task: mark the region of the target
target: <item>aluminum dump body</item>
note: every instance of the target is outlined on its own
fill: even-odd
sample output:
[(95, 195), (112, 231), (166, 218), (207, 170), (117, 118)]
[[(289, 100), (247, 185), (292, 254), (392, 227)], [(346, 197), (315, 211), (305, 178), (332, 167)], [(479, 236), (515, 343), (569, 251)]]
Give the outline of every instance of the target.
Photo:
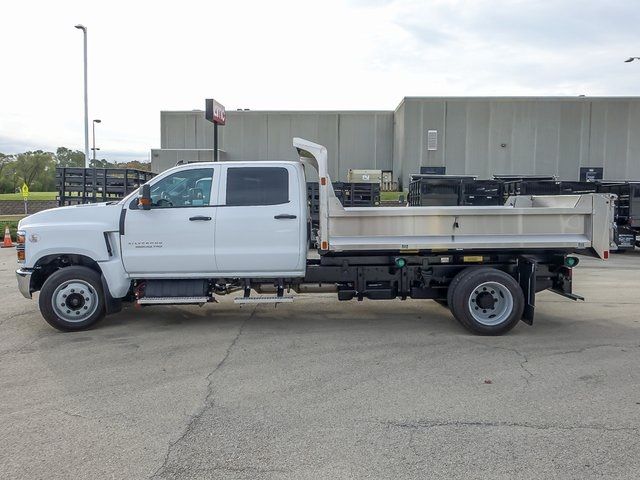
[(528, 196), (510, 197), (504, 206), (455, 206), (344, 208), (334, 195), (327, 169), (327, 153), (324, 147), (296, 137), (294, 144), (302, 157), (307, 158), (318, 171), (320, 186), (320, 225), (318, 243), (321, 252), (429, 250), (453, 249), (472, 250), (565, 250), (594, 252), (601, 258), (608, 258), (609, 250), (615, 248), (613, 241), (613, 196), (608, 194), (592, 194), (557, 196)]

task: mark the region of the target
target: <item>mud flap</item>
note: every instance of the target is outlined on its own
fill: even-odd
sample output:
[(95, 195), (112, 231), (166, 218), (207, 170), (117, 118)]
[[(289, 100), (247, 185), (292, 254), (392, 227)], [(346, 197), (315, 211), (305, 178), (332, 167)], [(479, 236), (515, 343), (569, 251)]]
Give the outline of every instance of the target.
[(104, 294), (105, 306), (105, 314), (108, 315), (118, 312), (122, 310), (122, 299), (114, 299), (111, 294), (109, 290), (108, 284), (104, 276), (105, 275), (101, 275), (101, 281)]
[(534, 259), (524, 256), (520, 256), (518, 259), (517, 274), (518, 272), (518, 281), (524, 295), (525, 303), (522, 317), (522, 321), (530, 325), (534, 324), (533, 323), (535, 308), (536, 280), (536, 272), (537, 264)]

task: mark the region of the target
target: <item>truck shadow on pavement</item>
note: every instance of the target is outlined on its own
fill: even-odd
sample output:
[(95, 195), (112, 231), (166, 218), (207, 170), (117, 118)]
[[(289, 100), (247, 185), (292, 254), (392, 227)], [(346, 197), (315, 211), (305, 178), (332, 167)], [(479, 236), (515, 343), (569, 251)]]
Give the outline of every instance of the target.
[(318, 331), (337, 329), (348, 330), (372, 329), (412, 330), (416, 328), (427, 334), (467, 334), (466, 330), (461, 327), (448, 310), (431, 301), (403, 301), (377, 302), (373, 301), (353, 302), (340, 302), (326, 298), (305, 298), (296, 303), (280, 305), (238, 306), (228, 301), (202, 306), (151, 306), (142, 308), (126, 305), (122, 312), (108, 317), (98, 324), (93, 332), (123, 330), (131, 334), (142, 330), (146, 332), (155, 331), (162, 332), (188, 330), (205, 332), (222, 328), (234, 328), (250, 316), (252, 325), (259, 325), (261, 330), (270, 330), (274, 333)]
[[(263, 331), (275, 334), (290, 332), (297, 333), (341, 330), (345, 332), (375, 330), (399, 332), (403, 330), (417, 332), (423, 335), (447, 335), (477, 337), (469, 332), (458, 323), (449, 310), (431, 301), (418, 300), (378, 302), (374, 301), (352, 302), (340, 302), (330, 299), (305, 298), (299, 303), (279, 305), (239, 306), (228, 301), (202, 306), (154, 306), (144, 307), (126, 306), (122, 312), (108, 317), (95, 327), (94, 332), (122, 330), (121, 334), (130, 335), (141, 331), (148, 332), (154, 331), (161, 332), (199, 331), (208, 333), (218, 329), (235, 328), (250, 317), (251, 324)], [(537, 313), (533, 328), (521, 322), (507, 336), (558, 334), (558, 331), (571, 330), (571, 324), (578, 322), (572, 309), (576, 305), (568, 300), (557, 304), (544, 305)]]

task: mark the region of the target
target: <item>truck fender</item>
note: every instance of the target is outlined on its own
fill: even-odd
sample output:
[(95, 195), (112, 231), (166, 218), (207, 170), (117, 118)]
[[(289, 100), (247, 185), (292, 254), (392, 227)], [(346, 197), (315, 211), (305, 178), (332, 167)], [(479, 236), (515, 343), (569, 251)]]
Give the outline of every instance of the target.
[(125, 297), (129, 291), (131, 286), (131, 280), (125, 271), (120, 258), (116, 257), (109, 261), (103, 262), (98, 262), (103, 277), (107, 287), (104, 291), (108, 291), (113, 298), (118, 299)]

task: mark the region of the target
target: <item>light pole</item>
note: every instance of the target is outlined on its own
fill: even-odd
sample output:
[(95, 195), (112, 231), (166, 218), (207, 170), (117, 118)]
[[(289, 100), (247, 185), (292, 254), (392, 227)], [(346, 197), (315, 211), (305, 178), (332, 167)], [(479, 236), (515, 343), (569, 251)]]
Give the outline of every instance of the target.
[(623, 62), (628, 63), (635, 61), (633, 60), (640, 60), (640, 57), (636, 57), (638, 56), (634, 57), (630, 57)]
[(101, 123), (101, 119), (93, 119), (92, 124), (92, 147), (94, 167), (95, 167), (96, 155), (96, 151), (100, 148), (96, 148), (95, 141), (95, 127), (96, 123)]
[(87, 62), (87, 28), (80, 24), (74, 26), (74, 27), (83, 31), (84, 59), (84, 119), (85, 141), (85, 167), (89, 168), (90, 162), (89, 153), (89, 149), (88, 116), (88, 85)]

